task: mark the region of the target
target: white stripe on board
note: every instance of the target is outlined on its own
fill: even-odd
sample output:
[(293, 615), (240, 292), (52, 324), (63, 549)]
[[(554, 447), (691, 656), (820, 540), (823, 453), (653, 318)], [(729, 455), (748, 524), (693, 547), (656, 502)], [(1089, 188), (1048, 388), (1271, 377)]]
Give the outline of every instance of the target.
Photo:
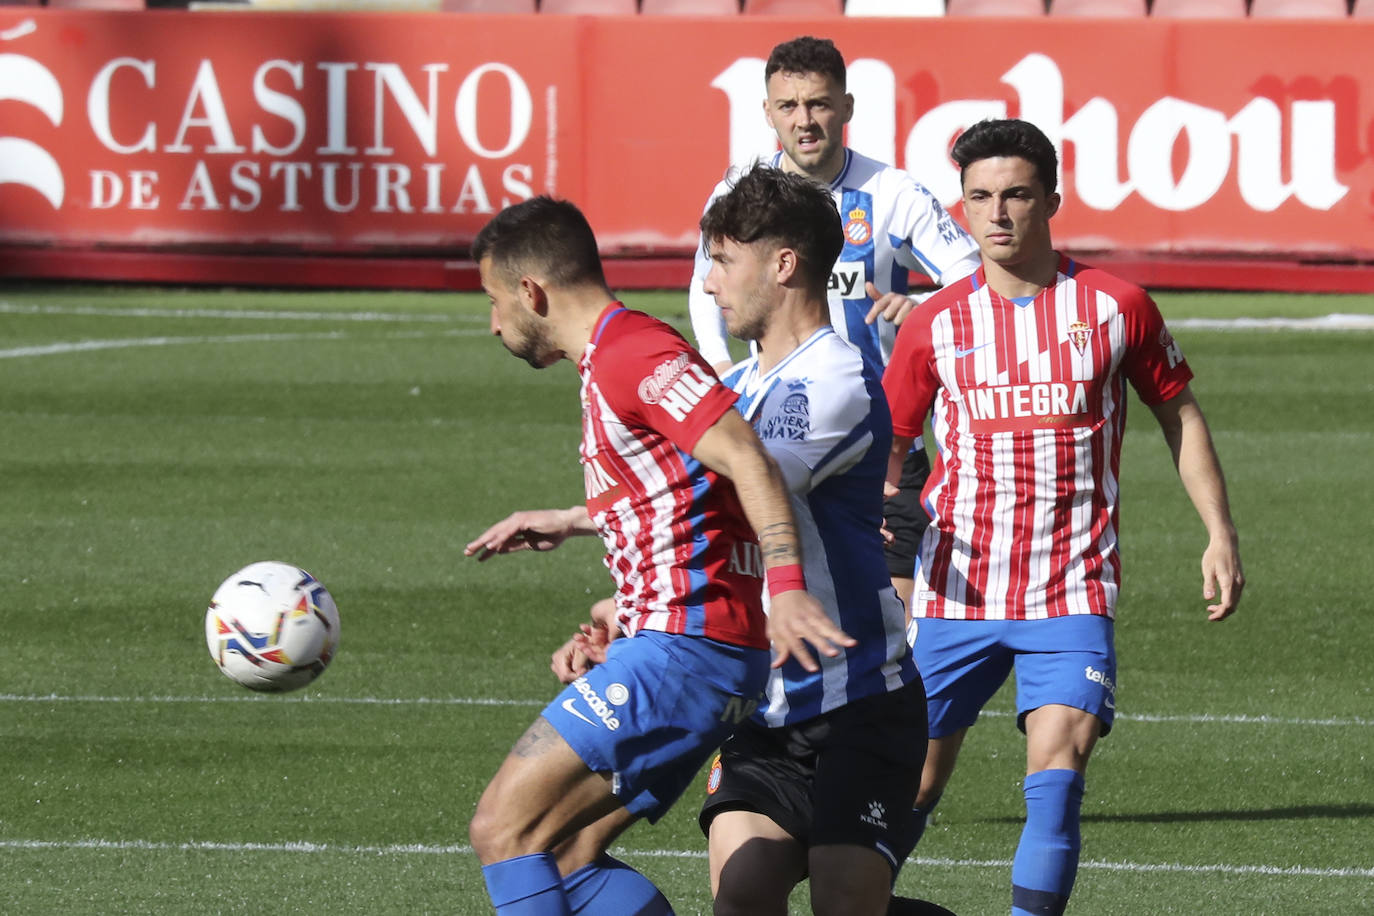
[[(407, 855), (471, 855), (471, 845), (396, 844), (383, 846), (353, 846), (300, 841), (283, 843), (165, 842), (90, 839), (67, 841), (0, 839), (0, 849), (31, 850), (191, 851), (292, 853), (384, 856)], [(1374, 877), (1374, 868), (1317, 868), (1301, 866), (1252, 865), (1219, 863), (1196, 865), (1177, 863), (1144, 863), (1086, 860), (1079, 863), (1078, 869), (1126, 872), (1202, 874), (1207, 873), (1318, 877)], [(914, 857), (907, 862), (926, 867), (1007, 869), (1013, 865), (1010, 859), (985, 860)], [(618, 857), (636, 858), (706, 859), (705, 850), (639, 850), (616, 847), (610, 851)]]
[(107, 317), (255, 319), (276, 320), (378, 322), (422, 322), (431, 323), (472, 322), (488, 322), (488, 317), (483, 315), (414, 313), (363, 311), (356, 312), (300, 311), (256, 309), (248, 310), (200, 308), (180, 309), (124, 308), (89, 306), (63, 306), (16, 303), (0, 300), (0, 314), (67, 315)]
[[(142, 696), (27, 694), (0, 694), (0, 702), (31, 703), (205, 703), (286, 703), (397, 706), (411, 705), (517, 707), (543, 708), (549, 700), (498, 698), (431, 697), (403, 698), (312, 696), (272, 696), (256, 694), (239, 696)], [(1220, 724), (1338, 727), (1374, 727), (1374, 719), (1355, 717), (1312, 718), (1259, 715), (1195, 714), (1134, 714), (1118, 713), (1116, 720), (1156, 723)], [(1012, 717), (1015, 713), (1005, 711), (983, 710), (981, 715), (995, 718)]]

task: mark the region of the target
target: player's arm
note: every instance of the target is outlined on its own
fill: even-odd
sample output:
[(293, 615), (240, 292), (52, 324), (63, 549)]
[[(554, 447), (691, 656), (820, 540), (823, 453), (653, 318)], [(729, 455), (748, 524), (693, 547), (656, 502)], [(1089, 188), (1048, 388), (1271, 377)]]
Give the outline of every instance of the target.
[(1245, 582), (1238, 547), (1238, 536), (1231, 517), (1224, 476), (1205, 417), (1190, 388), (1186, 386), (1180, 394), (1152, 407), (1170, 449), (1183, 486), (1209, 534), (1209, 542), (1201, 560), (1204, 599), (1215, 602), (1207, 606), (1210, 620), (1222, 620), (1236, 609)]
[(495, 555), (504, 554), (525, 550), (546, 551), (554, 549), (570, 536), (583, 536), (597, 534), (584, 504), (566, 509), (537, 510), (516, 512), (492, 526), (468, 544), (463, 551), (465, 556), (477, 556), (479, 561), (484, 561)]
[(807, 642), (829, 658), (839, 654), (839, 646), (850, 647), (857, 643), (831, 621), (817, 601), (805, 591), (800, 570), (803, 556), (783, 474), (747, 422), (731, 408), (700, 436), (691, 455), (714, 472), (733, 482), (746, 517), (756, 532), (767, 570), (770, 599), (768, 630), (775, 652), (773, 667), (781, 666), (788, 658), (794, 658), (808, 671), (820, 668), (806, 646)]

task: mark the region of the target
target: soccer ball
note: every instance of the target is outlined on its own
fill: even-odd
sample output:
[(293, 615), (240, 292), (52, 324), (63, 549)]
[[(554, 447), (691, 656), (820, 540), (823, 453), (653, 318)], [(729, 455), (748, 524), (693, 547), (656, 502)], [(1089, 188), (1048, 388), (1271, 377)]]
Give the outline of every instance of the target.
[(255, 562), (228, 577), (215, 591), (205, 616), (206, 640), (211, 657), (226, 676), (251, 690), (281, 692), (302, 688), (316, 679), (327, 667), (338, 646), (340, 626), (336, 604), (324, 586), (306, 571), (280, 561)]

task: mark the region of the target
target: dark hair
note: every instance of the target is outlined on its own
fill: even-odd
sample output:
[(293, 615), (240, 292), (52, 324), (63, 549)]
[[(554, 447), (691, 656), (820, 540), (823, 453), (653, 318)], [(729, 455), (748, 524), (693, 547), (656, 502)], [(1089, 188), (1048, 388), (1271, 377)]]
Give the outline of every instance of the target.
[(804, 176), (759, 164), (739, 176), (727, 193), (713, 201), (699, 223), (705, 242), (718, 242), (726, 237), (742, 244), (770, 241), (795, 250), (799, 255), (803, 275), (812, 290), (824, 293), (834, 264), (844, 247), (844, 237), (837, 209), (829, 189)]
[(780, 44), (773, 48), (765, 67), (765, 85), (774, 73), (816, 73), (830, 76), (841, 89), (846, 88), (846, 67), (843, 57), (831, 40), (804, 36)]
[(490, 256), (494, 268), (509, 278), (528, 272), (540, 273), (550, 285), (566, 286), (594, 283), (605, 285), (604, 274), (594, 234), (584, 215), (573, 203), (544, 196), (537, 196), (502, 210), (482, 228), (472, 243), (470, 256), (477, 263)]
[(951, 152), (951, 157), (961, 170), (961, 185), (965, 170), (973, 163), (988, 158), (1021, 158), (1031, 163), (1047, 195), (1055, 192), (1057, 185), (1058, 158), (1054, 145), (1040, 129), (1030, 122), (1017, 119), (987, 119), (970, 126), (959, 136)]

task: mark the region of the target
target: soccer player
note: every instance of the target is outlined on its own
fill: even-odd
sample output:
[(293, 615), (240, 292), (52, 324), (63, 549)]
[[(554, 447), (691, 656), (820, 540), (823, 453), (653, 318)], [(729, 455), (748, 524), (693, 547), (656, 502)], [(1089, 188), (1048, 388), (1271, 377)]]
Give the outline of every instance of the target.
[[(843, 57), (830, 40), (802, 36), (774, 47), (765, 66), (764, 114), (782, 147), (770, 163), (781, 170), (805, 175), (830, 188), (842, 221), (845, 244), (828, 278), (829, 319), (839, 335), (881, 367), (888, 361), (898, 324), (916, 303), (908, 294), (908, 269), (919, 269), (943, 285), (972, 273), (979, 266), (977, 246), (927, 189), (905, 172), (850, 150), (844, 143), (844, 128), (853, 115), (854, 99), (846, 90), (846, 67)], [(887, 550), (888, 568), (901, 597), (908, 605), (917, 544), (928, 520), (918, 498), (930, 468), (920, 437), (913, 444), (899, 488), (883, 507), (893, 539)], [(721, 375), (731, 366), (725, 325), (712, 297), (702, 287), (710, 266), (704, 238), (699, 248), (689, 292), (689, 310), (698, 347)], [(729, 175), (713, 191), (706, 205), (729, 190)]]
[[(564, 881), (551, 851), (594, 822), (606, 843), (640, 816), (654, 821), (673, 803), (732, 727), (750, 713), (767, 679), (770, 637), (777, 665), (793, 659), (807, 671), (817, 667), (805, 640), (825, 657), (853, 644), (804, 589), (799, 541), (781, 472), (733, 405), (735, 397), (675, 330), (614, 300), (605, 282), (593, 232), (573, 204), (538, 196), (501, 212), (479, 233), (472, 250), (492, 306), (492, 330), (512, 353), (541, 369), (565, 358), (576, 361), (582, 383), (585, 504), (562, 510), (517, 512), (483, 532), (464, 551), (481, 559), (513, 551), (553, 549), (569, 536), (600, 534), (607, 545), (606, 563), (617, 586), (618, 625), (631, 637), (614, 643), (605, 662), (568, 686), (521, 737), (483, 793), (468, 830), (498, 915), (670, 913), (653, 884), (622, 863), (601, 856)], [(761, 593), (765, 568), (773, 611), (765, 620)]]
[(1245, 583), (1223, 475), (1203, 413), (1189, 387), (1192, 374), (1153, 301), (1142, 289), (1063, 256), (1053, 248), (1049, 224), (1058, 207), (1056, 151), (1043, 132), (1024, 120), (994, 120), (973, 125), (957, 139), (951, 155), (960, 168), (966, 218), (981, 251), (982, 266), (974, 275), (931, 296), (905, 320), (883, 382), (893, 411), (894, 438), (888, 481), (898, 476), (905, 449), (929, 414), (940, 457), (922, 496), (933, 519), (920, 544), (911, 634), (927, 692), (931, 740), (917, 801), (916, 838), (948, 782), (967, 729), (1012, 669), (1016, 675), (1018, 724), (1026, 735), (1025, 824), (1012, 866), (1012, 914), (1062, 914), (1076, 877), (1085, 771), (1093, 746), (1113, 725), (1116, 679), (1113, 622), (1119, 584), (1118, 473), (1128, 382), (1157, 418), (1188, 495), (1210, 536), (1200, 564), (1209, 619), (1219, 622), (1235, 610)]

